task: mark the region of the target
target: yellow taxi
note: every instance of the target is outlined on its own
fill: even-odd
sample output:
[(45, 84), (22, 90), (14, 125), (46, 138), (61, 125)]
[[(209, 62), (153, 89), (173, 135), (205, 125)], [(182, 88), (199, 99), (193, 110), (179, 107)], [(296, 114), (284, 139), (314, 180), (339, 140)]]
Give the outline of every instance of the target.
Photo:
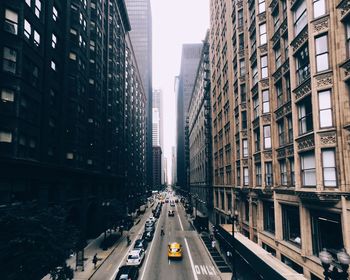
[(168, 245), (168, 258), (176, 258), (181, 259), (182, 257), (182, 248), (181, 244), (177, 243), (178, 242), (173, 242)]

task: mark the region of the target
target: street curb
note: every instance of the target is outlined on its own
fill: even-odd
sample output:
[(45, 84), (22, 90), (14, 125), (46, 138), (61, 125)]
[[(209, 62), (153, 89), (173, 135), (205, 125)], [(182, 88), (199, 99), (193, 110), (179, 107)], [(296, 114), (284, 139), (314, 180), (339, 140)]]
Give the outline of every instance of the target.
[(115, 250), (121, 243), (122, 240), (125, 240), (125, 236), (124, 235), (118, 240), (120, 240), (114, 247), (111, 251), (104, 259), (96, 268), (97, 269), (94, 269), (93, 273), (89, 276), (88, 280), (92, 278), (94, 275), (99, 269), (103, 264)]

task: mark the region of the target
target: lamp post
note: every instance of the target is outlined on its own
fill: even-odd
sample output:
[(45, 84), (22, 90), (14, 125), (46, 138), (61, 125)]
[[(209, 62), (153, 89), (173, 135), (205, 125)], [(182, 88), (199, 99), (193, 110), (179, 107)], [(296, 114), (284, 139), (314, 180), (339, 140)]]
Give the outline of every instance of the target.
[(232, 280), (236, 280), (236, 269), (235, 265), (236, 255), (234, 245), (234, 241), (235, 237), (234, 236), (235, 228), (235, 224), (238, 218), (238, 211), (236, 210), (232, 211), (229, 209), (228, 213), (229, 213), (232, 224), (232, 242), (231, 246), (232, 248)]
[[(327, 250), (328, 249), (324, 249), (319, 253), (319, 257), (321, 261), (324, 271), (325, 280), (347, 280), (348, 278), (348, 270), (350, 262), (350, 256), (346, 252), (344, 249), (341, 251), (337, 253), (337, 260), (334, 260), (332, 256)], [(332, 264), (333, 268), (331, 270), (331, 266)]]

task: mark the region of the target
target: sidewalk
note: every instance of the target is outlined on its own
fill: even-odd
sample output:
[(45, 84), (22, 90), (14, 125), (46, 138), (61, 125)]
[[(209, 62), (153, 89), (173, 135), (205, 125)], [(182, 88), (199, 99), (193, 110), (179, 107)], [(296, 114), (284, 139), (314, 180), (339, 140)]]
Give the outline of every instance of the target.
[[(84, 269), (80, 266), (76, 270), (76, 254), (72, 255), (66, 262), (74, 271), (74, 280), (87, 280), (91, 278), (99, 268), (103, 264), (119, 245), (125, 246), (126, 242), (126, 237), (129, 232), (124, 230), (122, 236), (118, 231), (115, 231), (107, 233), (107, 238), (113, 236), (118, 240), (106, 250), (103, 250), (100, 245), (104, 239), (104, 233), (103, 233), (95, 239), (88, 241), (88, 245), (84, 249)], [(147, 215), (148, 211), (146, 211), (145, 214), (138, 216), (134, 221), (134, 225), (129, 231), (132, 231), (135, 226), (140, 222), (142, 216)], [(95, 269), (92, 261), (95, 254), (97, 254), (98, 261)], [(51, 280), (49, 273), (41, 280)]]

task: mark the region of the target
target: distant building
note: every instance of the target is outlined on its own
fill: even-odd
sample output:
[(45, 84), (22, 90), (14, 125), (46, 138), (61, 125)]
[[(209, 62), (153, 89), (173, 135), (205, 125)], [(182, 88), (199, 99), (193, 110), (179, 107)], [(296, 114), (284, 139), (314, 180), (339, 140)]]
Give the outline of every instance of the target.
[(180, 73), (176, 81), (177, 107), (177, 185), (181, 188), (188, 191), (189, 175), (188, 142), (188, 117), (187, 112), (195, 80), (195, 78), (201, 54), (202, 44), (184, 44), (182, 47), (182, 52)]
[(146, 159), (147, 185), (152, 186), (152, 22), (151, 5), (150, 0), (125, 0), (126, 5), (131, 27), (130, 37), (136, 57), (137, 63), (140, 73), (144, 90), (145, 90), (147, 100), (146, 109)]
[(161, 177), (162, 172), (161, 165), (162, 151), (161, 147), (157, 146), (153, 147), (153, 187), (157, 189), (158, 189), (162, 186)]
[(172, 169), (171, 175), (172, 177), (171, 184), (176, 184), (177, 180), (177, 175), (176, 168), (177, 170), (176, 155), (176, 148), (174, 147), (172, 147), (172, 159), (171, 157)]
[(208, 32), (203, 43), (201, 55), (196, 74), (195, 81), (188, 109), (189, 129), (188, 133), (189, 137), (189, 168), (190, 192), (195, 198), (196, 213), (204, 216), (208, 216), (209, 212), (212, 208), (212, 157), (211, 130), (211, 117), (210, 94), (210, 76), (209, 53), (209, 32)]

